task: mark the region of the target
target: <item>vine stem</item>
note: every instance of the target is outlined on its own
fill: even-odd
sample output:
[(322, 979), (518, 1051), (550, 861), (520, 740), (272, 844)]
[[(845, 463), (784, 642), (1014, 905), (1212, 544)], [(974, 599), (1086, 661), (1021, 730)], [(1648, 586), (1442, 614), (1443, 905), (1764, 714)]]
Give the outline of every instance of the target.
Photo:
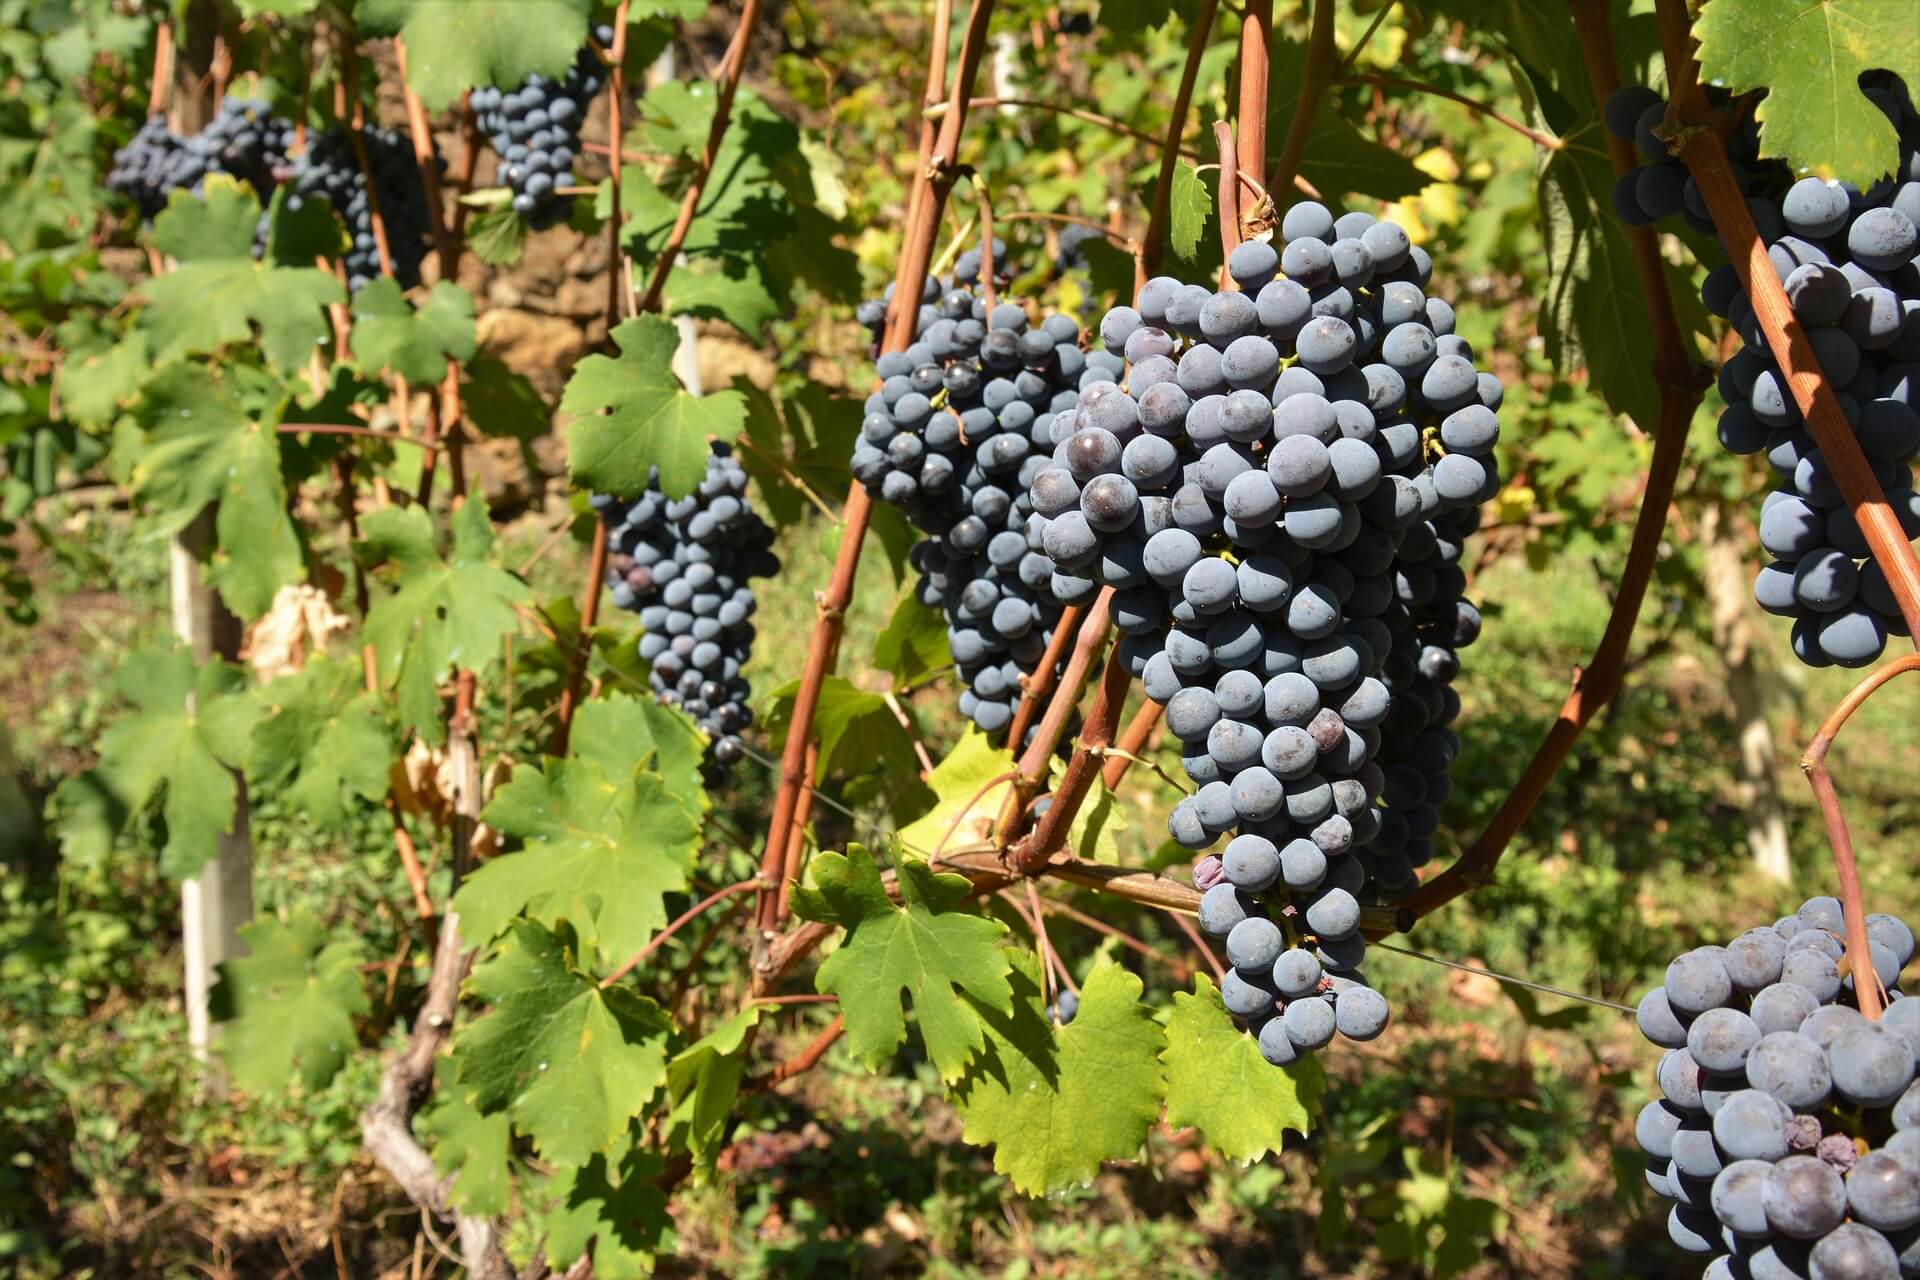
[(1164, 705), (1149, 700), (1142, 704), (1121, 734), (1103, 769), (1103, 783), (1110, 790), (1116, 789), (1134, 760), (1143, 754), (1145, 746), (1164, 714)]
[(624, 76), (629, 0), (619, 0), (615, 13), (610, 61), (608, 116), (610, 160), (609, 274), (606, 312), (608, 329), (612, 329), (618, 322), (622, 296), (629, 296), (631, 267), (621, 245), (621, 233), (623, 221), (621, 160), (611, 158), (611, 151), (621, 145), (625, 87)]
[(1097, 751), (1111, 744), (1132, 677), (1116, 646), (1109, 653), (1103, 675), (1077, 745), (1048, 808), (1032, 834), (1010, 851), (1014, 868), (1024, 875), (1033, 875), (1055, 853), (1063, 848), (1071, 825), (1094, 780), (1101, 758)]
[(1220, 289), (1225, 290), (1236, 288), (1226, 262), (1241, 241), (1241, 221), (1237, 148), (1232, 124), (1224, 120), (1215, 122), (1214, 130), (1220, 158), (1218, 167), (1220, 175), (1217, 195), (1223, 258), (1220, 276)]
[(1247, 0), (1242, 17), (1239, 53), (1239, 93), (1237, 119), (1237, 170), (1264, 186), (1267, 178), (1267, 112), (1269, 91), (1271, 35), (1273, 15), (1273, 0)]
[(433, 442), (394, 431), (356, 425), (293, 422), (280, 424), (275, 428), (278, 434), (301, 434), (305, 433), (353, 436), (376, 439), (395, 444), (406, 444), (431, 453), (437, 452), (440, 446)]
[(1545, 149), (1557, 151), (1564, 148), (1564, 141), (1556, 136), (1536, 130), (1490, 106), (1439, 85), (1414, 79), (1369, 73), (1351, 73), (1338, 75), (1331, 83), (1342, 86), (1368, 85), (1423, 94), (1451, 101), (1474, 113), (1505, 127)]
[(1011, 745), (1023, 742), (1028, 727), (1054, 685), (1059, 666), (1075, 636), (1087, 606), (1070, 605), (1065, 607), (1057, 620), (1039, 664), (1034, 672), (1022, 678), (1023, 693), (1008, 728), (1007, 740)]
[[(844, 526), (828, 587), (820, 598), (782, 753), (781, 771), (763, 856), (762, 876), (776, 886), (760, 895), (756, 921), (764, 936), (771, 935), (785, 918), (788, 848), (795, 839), (793, 819), (813, 780), (807, 754), (818, 702), (827, 674), (835, 664), (873, 502), (864, 486), (854, 481), (843, 508)], [(948, 195), (958, 175), (956, 159), (967, 106), (986, 45), (993, 0), (972, 0), (947, 111), (935, 137), (924, 131), (922, 141), (930, 147), (918, 169), (883, 345), (884, 351), (903, 351), (913, 340), (919, 298), (927, 276)], [(929, 50), (928, 91), (943, 82), (945, 44)]]
[[(649, 282), (636, 307), (639, 312), (658, 311), (668, 276), (685, 241), (717, 159), (719, 149), (729, 124), (734, 102), (761, 7), (761, 0), (746, 0), (719, 70), (719, 91), (698, 171), (683, 195), (672, 230), (655, 263)], [(623, 42), (622, 34), (616, 33), (616, 42)], [(609, 141), (619, 141), (616, 133)]]
[[(1294, 180), (1300, 170), (1313, 119), (1330, 86), (1332, 72), (1338, 60), (1335, 33), (1333, 0), (1314, 0), (1304, 76), (1280, 156), (1268, 185), (1270, 191), (1277, 188), (1287, 195), (1290, 203)], [(1286, 210), (1276, 202), (1275, 215)]]
[(1181, 77), (1163, 141), (1159, 170), (1155, 185), (1154, 200), (1136, 272), (1136, 291), (1158, 268), (1162, 259), (1170, 210), (1171, 182), (1180, 153), (1180, 143), (1198, 74), (1218, 8), (1218, 0), (1203, 0), (1193, 21)]
[(1828, 835), (1844, 916), (1847, 957), (1853, 972), (1856, 996), (1862, 1015), (1876, 1021), (1884, 1010), (1880, 987), (1872, 962), (1865, 926), (1864, 904), (1855, 853), (1838, 794), (1826, 764), (1829, 749), (1847, 720), (1882, 686), (1903, 673), (1920, 669), (1920, 654), (1910, 654), (1892, 660), (1875, 669), (1848, 693), (1823, 723), (1799, 763), (1814, 792)]
[(977, 172), (972, 175), (972, 184), (975, 190), (979, 211), (979, 223), (981, 230), (981, 264), (979, 281), (989, 328), (997, 300), (994, 279), (994, 261), (993, 244), (994, 232), (991, 193), (984, 179)]
[[(1103, 588), (1073, 634), (1074, 651), (1053, 693), (1032, 742), (1027, 744), (1019, 760), (1015, 785), (1006, 802), (996, 827), (996, 842), (1003, 848), (1010, 844), (1027, 807), (1047, 777), (1050, 762), (1066, 728), (1069, 717), (1080, 701), (1094, 661), (1109, 629), (1112, 588)], [(1054, 640), (1068, 631), (1064, 613)], [(1009, 743), (1023, 741), (1024, 728), (1021, 737), (1009, 736)]]
[(740, 893), (759, 888), (761, 882), (756, 878), (750, 878), (722, 887), (692, 905), (650, 940), (631, 957), (602, 979), (598, 985), (603, 990), (612, 987), (656, 951), (684, 927), (713, 907)]
[(746, 1086), (753, 1091), (765, 1090), (812, 1069), (841, 1037), (845, 1029), (844, 1015), (837, 1015), (801, 1052)]
[(167, 110), (174, 73), (175, 47), (171, 22), (163, 20), (156, 25), (154, 58), (149, 88), (148, 111), (149, 116), (162, 114)]
[(1143, 940), (1066, 903), (1047, 898), (1040, 898), (1042, 909), (1050, 913), (1062, 916), (1095, 932), (1110, 938), (1141, 955), (1167, 967), (1178, 981), (1185, 982), (1190, 975), (1192, 967), (1181, 957), (1153, 946)]
[(1697, 77), (1686, 5), (1678, 0), (1656, 0), (1668, 84), (1672, 93), (1669, 115), (1680, 123), (1681, 156), (1699, 187), (1709, 213), (1746, 292), (1776, 366), (1785, 372), (1795, 404), (1821, 451), (1875, 561), (1881, 567), (1915, 644), (1920, 644), (1920, 561), (1892, 510), (1790, 304), (1738, 186)]
[[(1500, 857), (1532, 813), (1588, 723), (1617, 694), (1622, 681), (1628, 647), (1656, 565), (1683, 455), (1687, 430), (1704, 390), (1704, 377), (1690, 365), (1655, 232), (1648, 227), (1624, 229), (1633, 254), (1653, 337), (1653, 375), (1660, 388), (1660, 414), (1652, 459), (1621, 578), (1603, 634), (1587, 667), (1577, 670), (1571, 688), (1554, 723), (1521, 776), (1475, 843), (1451, 866), (1416, 890), (1406, 903), (1416, 917), (1428, 914), (1459, 896), (1490, 881)], [(1604, 0), (1573, 0), (1573, 15), (1596, 104), (1605, 101), (1618, 86), (1618, 71)], [(1616, 174), (1624, 174), (1638, 163), (1630, 143), (1608, 136), (1609, 156)]]

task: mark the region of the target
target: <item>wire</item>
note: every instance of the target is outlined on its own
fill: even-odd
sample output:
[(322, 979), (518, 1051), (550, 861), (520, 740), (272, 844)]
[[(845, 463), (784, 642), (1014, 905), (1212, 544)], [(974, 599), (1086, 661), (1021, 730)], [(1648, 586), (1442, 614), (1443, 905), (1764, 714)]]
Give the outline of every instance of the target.
[(1636, 1007), (1499, 973), (1485, 968), (1439, 958), (1425, 953), (1379, 941), (1372, 941), (1369, 945), (1445, 967), (1492, 978), (1501, 982), (1636, 1016), (1638, 1012)]

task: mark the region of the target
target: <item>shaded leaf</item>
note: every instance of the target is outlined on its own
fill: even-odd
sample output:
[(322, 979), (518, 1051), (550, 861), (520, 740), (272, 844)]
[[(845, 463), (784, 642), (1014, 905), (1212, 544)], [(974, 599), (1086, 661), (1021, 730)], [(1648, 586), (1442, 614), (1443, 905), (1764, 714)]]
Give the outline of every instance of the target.
[(238, 1086), (262, 1093), (282, 1090), (295, 1078), (311, 1090), (324, 1086), (359, 1047), (352, 1018), (370, 1012), (359, 964), (365, 951), (352, 934), (338, 938), (310, 914), (298, 911), (285, 923), (266, 917), (239, 927), (246, 952), (219, 964), (220, 980), (212, 995), (213, 1016), (225, 1024), (217, 1047)]

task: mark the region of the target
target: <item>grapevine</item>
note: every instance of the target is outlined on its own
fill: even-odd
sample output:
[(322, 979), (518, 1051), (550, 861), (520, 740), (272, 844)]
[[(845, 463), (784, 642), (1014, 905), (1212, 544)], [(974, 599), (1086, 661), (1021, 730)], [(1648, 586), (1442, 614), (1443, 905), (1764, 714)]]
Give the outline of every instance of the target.
[(1507, 6), (1493, 25), (1455, 4), (892, 5), (120, 3), (24, 10), (0, 46), (0, 595), (0, 898), (14, 1176), (0, 1176), (0, 1253), (28, 1280), (67, 1274), (565, 1275), (993, 1272), (1872, 1280), (1920, 1276), (1920, 1022), (1905, 833), (1920, 570), (1920, 72), (1892, 5), (1761, 0)]

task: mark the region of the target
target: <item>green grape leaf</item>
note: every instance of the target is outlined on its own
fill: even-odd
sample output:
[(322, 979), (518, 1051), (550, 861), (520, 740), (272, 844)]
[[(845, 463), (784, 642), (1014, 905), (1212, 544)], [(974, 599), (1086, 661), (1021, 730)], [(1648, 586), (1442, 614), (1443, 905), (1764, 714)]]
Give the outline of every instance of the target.
[(374, 603), (364, 626), (365, 639), (374, 646), (382, 685), (394, 689), (402, 726), (437, 744), (444, 736), (438, 687), (455, 666), (483, 670), (501, 657), (503, 639), (517, 628), (516, 607), (531, 598), (528, 588), (517, 576), (489, 562), (493, 534), (485, 502), (475, 495), (452, 516), (453, 544), (445, 561), (435, 552), (431, 517), (419, 507), (387, 507), (368, 514), (362, 525), (362, 547), (370, 563), (390, 562), (395, 587)]
[[(857, 688), (843, 676), (828, 676), (824, 682), (815, 713), (813, 729), (818, 742), (822, 772), (867, 773), (877, 768), (889, 772), (915, 769), (911, 740), (887, 706), (883, 695)], [(784, 740), (798, 686), (797, 678), (775, 689), (770, 696), (771, 709), (767, 718), (768, 733), (776, 745)]]
[(455, 1206), (472, 1215), (496, 1215), (506, 1212), (511, 1203), (512, 1169), (512, 1122), (508, 1111), (481, 1112), (456, 1081), (456, 1062), (444, 1055), (436, 1061), (436, 1082), (431, 1102), (414, 1125), (428, 1139), (435, 1164), (448, 1179), (448, 1198)]
[(815, 502), (845, 491), (848, 461), (862, 416), (858, 399), (810, 380), (796, 387), (779, 383), (769, 392), (740, 375), (732, 385), (745, 398), (746, 410), (744, 430), (749, 446), (736, 452), (755, 480), (769, 520), (778, 528), (796, 523)]
[(479, 211), (468, 223), (467, 245), (480, 261), (490, 266), (510, 266), (516, 264), (522, 256), (529, 225), (508, 203)]
[(273, 265), (287, 267), (314, 267), (318, 258), (332, 259), (341, 257), (347, 243), (344, 228), (327, 200), (303, 200), (297, 208), (288, 208), (291, 186), (283, 185), (274, 192), (268, 208), (268, 229), (265, 260)]
[(950, 665), (952, 661), (944, 615), (921, 601), (916, 590), (908, 589), (899, 594), (887, 625), (874, 642), (874, 660), (876, 665), (892, 674), (897, 683), (913, 681), (933, 670)]
[(483, 354), (466, 362), (462, 402), (468, 419), (482, 435), (530, 442), (547, 433), (551, 426), (551, 410), (529, 379), (511, 369), (496, 356)]
[(250, 186), (222, 173), (207, 177), (199, 194), (178, 187), (170, 193), (167, 207), (155, 216), (152, 235), (154, 247), (162, 254), (182, 261), (219, 260), (250, 261), (260, 215), (259, 199)]
[[(1011, 1009), (1007, 953), (997, 944), (1006, 926), (964, 909), (972, 894), (966, 877), (935, 873), (922, 863), (907, 861), (899, 864), (900, 907), (890, 900), (873, 859), (861, 846), (851, 845), (846, 854), (816, 853), (808, 868), (814, 886), (796, 885), (792, 893), (793, 911), (800, 917), (845, 928), (843, 943), (815, 974), (817, 991), (838, 994), (850, 1049), (871, 1069), (878, 1069), (905, 1038), (901, 993), (910, 993), (928, 1056), (944, 1080), (955, 1081), (984, 1042), (976, 1004), (1003, 1012)], [(975, 1004), (955, 999), (956, 989), (973, 996)]]
[(696, 397), (685, 392), (671, 369), (678, 338), (677, 326), (662, 316), (646, 315), (627, 320), (611, 332), (620, 357), (589, 356), (579, 362), (563, 393), (561, 411), (570, 417), (567, 436), (571, 474), (576, 487), (625, 496), (635, 496), (647, 488), (653, 468), (658, 467), (661, 488), (670, 498), (689, 494), (706, 474), (710, 438), (731, 441), (744, 425), (745, 403), (738, 392), (727, 390)]
[(115, 678), (116, 689), (140, 710), (114, 724), (98, 739), (99, 765), (62, 783), (54, 797), (66, 856), (97, 862), (105, 858), (124, 823), (164, 789), (163, 809), (168, 840), (160, 852), (160, 870), (176, 881), (195, 875), (215, 851), (219, 835), (233, 831), (239, 792), (235, 770), (244, 766), (256, 705), (245, 693), (244, 671), (217, 660), (197, 669), (189, 652), (176, 647), (139, 650), (125, 657)]
[(720, 1147), (746, 1066), (747, 1034), (758, 1020), (762, 1007), (749, 1005), (668, 1062), (668, 1089), (672, 1104), (670, 1118), (677, 1140), (700, 1161), (708, 1160)]
[(428, 297), (417, 309), (409, 302), (394, 279), (383, 275), (361, 289), (354, 297), (352, 341), (355, 358), (364, 368), (389, 370), (416, 385), (431, 385), (445, 376), (448, 360), (463, 361), (475, 354), (476, 342), (473, 298), (464, 288), (446, 281), (437, 282)]
[(352, 933), (339, 937), (303, 910), (284, 923), (270, 917), (254, 920), (238, 929), (247, 952), (219, 964), (220, 980), (211, 997), (214, 1017), (225, 1024), (217, 1047), (235, 1082), (247, 1090), (264, 1094), (282, 1090), (295, 1078), (311, 1090), (325, 1086), (358, 1047), (353, 1018), (371, 1011), (359, 967), (365, 949)]
[(556, 1275), (569, 1269), (593, 1245), (593, 1275), (608, 1280), (642, 1280), (653, 1275), (656, 1256), (671, 1250), (675, 1243), (665, 1192), (658, 1183), (664, 1162), (654, 1154), (635, 1149), (620, 1162), (620, 1177), (617, 1187), (609, 1177), (607, 1156), (598, 1155), (579, 1169), (560, 1170), (546, 1185), (555, 1202), (544, 1216), (547, 1264)]
[(209, 504), (218, 504), (215, 520), (216, 545), (207, 575), (233, 612), (249, 620), (267, 611), (281, 586), (304, 578), (304, 555), (290, 515), (276, 427), (284, 401), (259, 418), (247, 412), (199, 365), (166, 365), (143, 385), (140, 416), (149, 429), (146, 446), (135, 463), (131, 481), (145, 504), (173, 531), (185, 527)]
[[(212, 352), (231, 344), (255, 344), (280, 369), (302, 368), (315, 349), (332, 340), (325, 307), (345, 300), (343, 286), (331, 275), (312, 267), (288, 267), (255, 262), (250, 253), (260, 208), (248, 189), (218, 174), (207, 179), (205, 199), (178, 190), (155, 222), (155, 245), (180, 260), (176, 270), (144, 281), (139, 291), (149, 304), (139, 321), (155, 342), (155, 359), (162, 364), (192, 353)], [(240, 216), (247, 218), (244, 237), (240, 236)]]
[(1213, 207), (1212, 193), (1198, 174), (1194, 165), (1184, 159), (1176, 164), (1169, 195), (1168, 242), (1176, 257), (1189, 261), (1194, 259)]
[(1012, 963), (1012, 1012), (980, 1009), (988, 1043), (954, 1090), (968, 1142), (995, 1145), (994, 1167), (1026, 1195), (1043, 1195), (1091, 1182), (1104, 1160), (1129, 1158), (1139, 1151), (1159, 1117), (1166, 1084), (1160, 1058), (1166, 1036), (1141, 998), (1142, 980), (1115, 964), (1103, 961), (1084, 981), (1077, 1016), (1063, 1028), (1047, 1018), (1036, 955), (1021, 950)]
[(253, 730), (249, 778), (258, 784), (285, 787), (287, 802), (325, 831), (344, 831), (358, 802), (377, 806), (387, 794), (394, 744), (373, 696), (363, 690), (360, 663), (314, 656), (298, 672), (278, 678), (259, 692), (263, 713)]
[(1869, 187), (1899, 164), (1900, 139), (1892, 123), (1860, 89), (1859, 75), (1874, 68), (1893, 71), (1910, 86), (1920, 84), (1920, 21), (1911, 0), (1824, 0), (1810, 5), (1801, 0), (1720, 0), (1701, 7), (1694, 29), (1703, 78), (1738, 93), (1764, 88), (1768, 92), (1755, 110), (1762, 156), (1786, 159), (1796, 171)]
[(516, 86), (534, 72), (556, 78), (563, 76), (587, 41), (593, 0), (357, 0), (354, 11), (365, 36), (403, 36), (408, 51), (408, 80), (430, 111), (449, 107), (464, 90), (485, 85)]
[[(1538, 321), (1550, 360), (1562, 371), (1585, 366), (1591, 383), (1614, 411), (1626, 413), (1645, 429), (1658, 422), (1658, 389), (1650, 375), (1654, 354), (1641, 286), (1629, 243), (1611, 205), (1613, 172), (1598, 118), (1589, 117), (1563, 139), (1565, 147), (1547, 157), (1539, 176), (1540, 226), (1546, 252), (1547, 284)], [(1676, 303), (1694, 291), (1689, 287), (1675, 292)]]
[(87, 353), (69, 352), (58, 371), (59, 395), (68, 417), (84, 425), (107, 425), (138, 393), (142, 381), (152, 370), (153, 362), (146, 335), (134, 329), (115, 345)]
[(1016, 763), (1010, 749), (995, 746), (986, 734), (969, 724), (959, 743), (937, 764), (926, 782), (936, 798), (932, 808), (899, 830), (899, 841), (909, 853), (926, 859), (936, 850), (949, 851), (976, 845), (990, 838), (1006, 796), (1004, 788), (988, 789), (988, 784), (1013, 772)]
[(564, 925), (553, 932), (531, 921), (514, 924), (493, 957), (475, 967), (465, 987), (470, 996), (490, 1002), (494, 1010), (460, 1030), (453, 1043), (458, 1078), (483, 1112), (510, 1110), (516, 1126), (549, 1161), (578, 1167), (617, 1141), (665, 1080), (667, 1016), (656, 1004), (620, 986), (602, 990), (592, 975), (577, 966), (573, 931)]
[(1231, 1022), (1217, 989), (1205, 975), (1196, 975), (1193, 993), (1176, 992), (1166, 1023), (1166, 1122), (1173, 1127), (1191, 1126), (1198, 1129), (1210, 1147), (1228, 1161), (1247, 1162), (1281, 1149), (1286, 1129), (1306, 1135), (1326, 1084), (1318, 1059), (1307, 1057), (1283, 1069), (1264, 1060), (1254, 1039)]
[[(1386, 201), (1398, 200), (1417, 193), (1434, 180), (1403, 155), (1368, 138), (1336, 112), (1336, 100), (1329, 98), (1321, 102), (1310, 125), (1300, 164), (1301, 174), (1337, 206), (1340, 194), (1355, 193)], [(1273, 90), (1268, 99), (1268, 127), (1273, 138), (1286, 137), (1306, 76), (1307, 46), (1301, 42), (1282, 39), (1273, 43), (1270, 72)]]
[(1089, 792), (1070, 825), (1068, 843), (1075, 856), (1087, 860), (1116, 865), (1120, 860), (1119, 836), (1129, 828), (1125, 809), (1100, 777), (1096, 776)]
[(631, 772), (637, 765), (660, 779), (667, 794), (678, 800), (687, 813), (698, 816), (712, 806), (701, 777), (707, 743), (686, 713), (652, 699), (611, 694), (581, 705), (570, 740), (574, 758), (598, 765), (611, 776)]
[(685, 888), (699, 833), (688, 811), (654, 774), (606, 769), (589, 760), (548, 758), (538, 770), (522, 766), (493, 796), (482, 816), (487, 825), (524, 843), (520, 850), (485, 862), (462, 885), (453, 904), (474, 940), (490, 939), (520, 914), (553, 926), (564, 920), (574, 925), (586, 967), (609, 968), (636, 952), (668, 920), (663, 896)]
[(724, 321), (750, 338), (759, 335), (766, 325), (779, 316), (783, 310), (758, 265), (744, 259), (729, 258), (697, 268), (676, 266), (669, 274), (662, 293), (664, 312), (672, 315), (685, 314)]

